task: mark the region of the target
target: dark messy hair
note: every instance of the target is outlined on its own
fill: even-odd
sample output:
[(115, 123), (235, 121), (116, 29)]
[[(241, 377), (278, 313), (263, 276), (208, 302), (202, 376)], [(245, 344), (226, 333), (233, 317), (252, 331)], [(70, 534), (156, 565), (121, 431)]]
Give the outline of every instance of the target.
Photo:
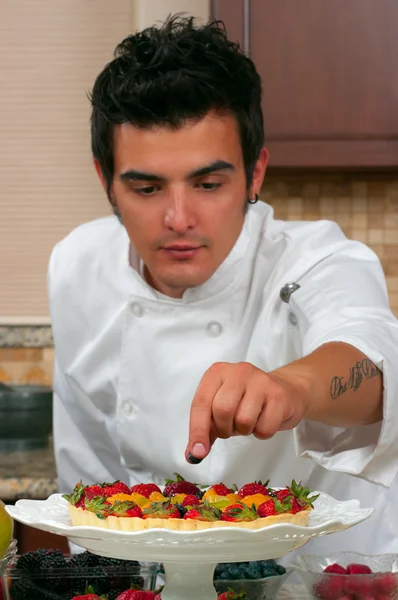
[(240, 50), (239, 45), (228, 40), (223, 22), (213, 21), (197, 27), (193, 17), (172, 16), (160, 27), (150, 27), (126, 38), (116, 48), (113, 59), (96, 78), (90, 98), (92, 105), (91, 128), (92, 154), (98, 162), (107, 185), (107, 191), (109, 199), (114, 173), (113, 148), (113, 128), (115, 124), (130, 123), (137, 127), (166, 126), (178, 129), (187, 119), (201, 119), (211, 110), (235, 116), (239, 127), (247, 184), (251, 183), (254, 167), (264, 142), (263, 121), (261, 106), (261, 81), (253, 62)]

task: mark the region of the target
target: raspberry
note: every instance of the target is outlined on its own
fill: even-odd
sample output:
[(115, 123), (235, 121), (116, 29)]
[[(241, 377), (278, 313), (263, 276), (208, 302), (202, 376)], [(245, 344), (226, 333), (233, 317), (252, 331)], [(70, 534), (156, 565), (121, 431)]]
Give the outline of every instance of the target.
[[(398, 590), (398, 579), (396, 574), (390, 573), (381, 573), (375, 575), (374, 580), (374, 592), (387, 597), (392, 597)], [(382, 596), (378, 596), (376, 600), (383, 600)]]
[(327, 574), (322, 577), (318, 583), (314, 586), (313, 591), (315, 598), (322, 600), (337, 600), (344, 597), (345, 591), (344, 592), (345, 581), (348, 576), (337, 575), (331, 574), (333, 575)]
[(361, 598), (372, 597), (373, 586), (372, 583), (372, 578), (366, 577), (362, 575), (351, 575), (346, 578), (345, 585), (345, 592)]
[(347, 572), (352, 575), (372, 574), (372, 570), (367, 566), (362, 564), (356, 564), (354, 563), (347, 566)]
[(182, 504), (183, 507), (190, 506), (200, 505), (200, 500), (194, 495), (190, 494), (186, 496), (183, 501)]
[(340, 565), (336, 563), (332, 563), (334, 564), (329, 565), (324, 569), (324, 573), (336, 574), (345, 575), (348, 573), (346, 569)]

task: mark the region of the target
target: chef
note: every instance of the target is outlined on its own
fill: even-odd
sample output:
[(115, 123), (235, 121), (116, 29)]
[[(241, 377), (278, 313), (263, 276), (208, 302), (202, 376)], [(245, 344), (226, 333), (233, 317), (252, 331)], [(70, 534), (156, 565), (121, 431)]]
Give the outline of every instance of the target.
[(80, 478), (86, 483), (119, 479), (130, 484), (151, 481), (160, 484), (175, 472), (195, 482), (237, 484), (267, 478), (277, 487), (298, 479), (341, 500), (358, 498), (364, 506), (377, 508), (374, 517), (351, 532), (313, 541), (311, 551), (356, 550), (373, 553), (398, 551), (398, 529), (396, 477), (398, 466), (398, 325), (389, 308), (385, 279), (376, 255), (364, 245), (347, 239), (334, 222), (285, 222), (274, 219), (272, 207), (258, 201), (268, 157), (264, 144), (260, 79), (251, 60), (230, 42), (219, 24), (196, 26), (191, 18), (174, 17), (159, 29), (151, 28), (126, 38), (118, 47), (114, 58), (98, 76), (93, 87), (91, 129), (94, 165), (115, 214), (79, 227), (55, 246), (50, 260), (48, 280), (56, 358), (54, 381), (54, 440), (61, 492), (69, 492)]

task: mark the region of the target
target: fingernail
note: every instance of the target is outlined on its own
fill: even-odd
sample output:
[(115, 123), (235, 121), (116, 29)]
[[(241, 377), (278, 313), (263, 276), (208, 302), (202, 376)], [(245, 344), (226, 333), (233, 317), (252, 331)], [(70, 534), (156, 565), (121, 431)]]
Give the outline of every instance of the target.
[(198, 443), (193, 446), (192, 451), (189, 453), (188, 457), (189, 461), (193, 464), (198, 464), (202, 461), (206, 454), (206, 449), (205, 447), (202, 443)]
[(188, 459), (191, 464), (197, 464), (201, 463), (203, 459), (202, 458), (198, 458), (194, 457), (190, 452), (188, 455)]

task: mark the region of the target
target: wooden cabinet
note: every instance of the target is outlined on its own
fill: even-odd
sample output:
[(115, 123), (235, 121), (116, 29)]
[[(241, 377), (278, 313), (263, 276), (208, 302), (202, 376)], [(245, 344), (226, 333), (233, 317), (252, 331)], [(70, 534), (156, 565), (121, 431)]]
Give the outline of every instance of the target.
[(239, 41), (255, 62), (263, 81), (263, 104), (265, 133), (270, 155), (270, 165), (276, 167), (398, 167), (398, 0), (212, 0), (212, 16), (223, 20), (232, 39)]
[(22, 554), (34, 550), (41, 548), (54, 548), (61, 549), (64, 553), (69, 554), (69, 549), (68, 542), (66, 537), (53, 534), (29, 527), (18, 522), (14, 522), (14, 536), (17, 541), (18, 547), (18, 554)]

